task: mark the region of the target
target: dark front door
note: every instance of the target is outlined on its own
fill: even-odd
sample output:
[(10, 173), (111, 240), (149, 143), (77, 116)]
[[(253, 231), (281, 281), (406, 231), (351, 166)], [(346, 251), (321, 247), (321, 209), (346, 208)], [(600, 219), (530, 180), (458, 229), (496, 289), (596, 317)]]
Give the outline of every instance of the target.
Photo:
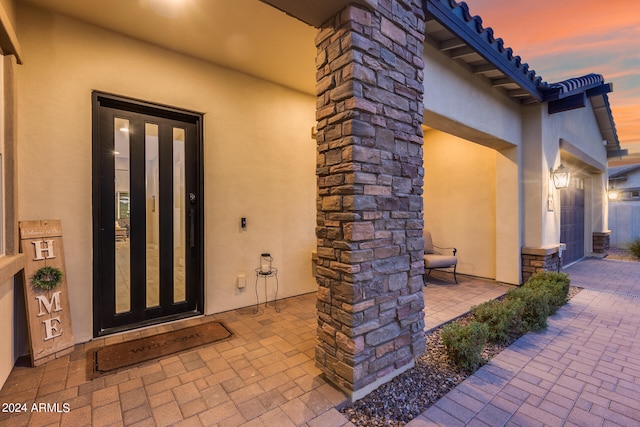
[(94, 324), (95, 336), (201, 313), (203, 295), (202, 272), (202, 165), (201, 115), (100, 93), (93, 93), (93, 174)]
[(585, 202), (584, 179), (577, 177), (573, 177), (568, 188), (560, 190), (561, 198), (561, 229), (560, 242), (565, 243), (567, 247), (563, 255), (563, 264), (566, 265), (584, 257), (585, 236)]

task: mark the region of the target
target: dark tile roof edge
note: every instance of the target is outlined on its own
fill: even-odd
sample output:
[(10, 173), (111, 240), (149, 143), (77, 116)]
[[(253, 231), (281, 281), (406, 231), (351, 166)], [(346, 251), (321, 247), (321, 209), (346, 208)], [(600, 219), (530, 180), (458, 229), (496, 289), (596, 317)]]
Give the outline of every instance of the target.
[(560, 82), (548, 84), (544, 88), (556, 89), (561, 91), (562, 93), (566, 93), (571, 92), (577, 90), (585, 90), (593, 87), (598, 86), (604, 83), (604, 79), (602, 75), (593, 73), (591, 73), (580, 77), (572, 78)]
[[(476, 34), (477, 38), (494, 51), (503, 59), (504, 63), (509, 65), (512, 76), (519, 76), (534, 84), (536, 88), (546, 100), (553, 94), (561, 98), (573, 92), (583, 91), (604, 84), (604, 79), (602, 75), (593, 73), (584, 76), (568, 79), (560, 82), (550, 83), (543, 81), (542, 77), (536, 74), (535, 70), (529, 68), (529, 64), (523, 62), (520, 56), (515, 55), (511, 47), (505, 47), (504, 42), (501, 38), (495, 38), (494, 31), (491, 27), (484, 28), (481, 16), (471, 14), (469, 7), (465, 2), (458, 2), (454, 0), (425, 0), (425, 3), (441, 4), (447, 7), (451, 14), (459, 19)], [(455, 31), (454, 27), (449, 29)], [(490, 58), (485, 58), (490, 61)]]
[[(466, 41), (472, 43), (473, 47), (481, 50), (480, 54), (488, 61), (493, 63), (504, 72), (512, 77), (519, 85), (526, 84), (523, 88), (530, 91), (540, 101), (542, 97), (537, 88), (544, 84), (541, 77), (536, 74), (535, 70), (529, 68), (528, 64), (523, 62), (520, 56), (515, 55), (510, 47), (505, 47), (504, 42), (501, 38), (495, 38), (493, 28), (483, 28), (481, 16), (471, 16), (468, 5), (464, 2), (459, 3), (455, 0), (424, 0), (425, 10), (435, 12), (441, 11), (450, 17), (455, 17), (459, 22), (456, 28), (448, 28)], [(467, 27), (467, 32), (474, 36), (475, 40), (471, 41), (458, 31)], [(501, 60), (501, 64), (496, 63), (496, 59)]]
[(489, 62), (493, 64), (512, 79), (523, 89), (540, 102), (548, 102), (591, 91), (591, 96), (602, 95), (607, 112), (610, 127), (608, 141), (612, 144), (611, 148), (619, 150), (620, 145), (611, 108), (607, 94), (612, 88), (611, 84), (606, 84), (602, 75), (593, 73), (578, 77), (554, 83), (544, 82), (528, 64), (522, 62), (520, 56), (515, 55), (510, 47), (505, 48), (504, 41), (500, 38), (495, 38), (493, 29), (489, 27), (483, 28), (481, 17), (471, 15), (468, 5), (464, 2), (458, 2), (454, 0), (423, 0), (423, 7), (426, 13), (430, 13), (447, 28), (467, 43)]
[(591, 73), (586, 75), (569, 79), (554, 83), (543, 83), (539, 86), (539, 90), (544, 94), (544, 99), (549, 100), (560, 99), (576, 93), (583, 92), (596, 87), (605, 85), (604, 77), (599, 74)]
[[(504, 41), (500, 38), (495, 38), (492, 27), (483, 28), (482, 18), (471, 14), (468, 5), (464, 2), (458, 2), (454, 0), (423, 0), (424, 10), (435, 15), (437, 19), (449, 19), (449, 26), (442, 22), (448, 29), (471, 45), (486, 59), (512, 78), (524, 89), (541, 102), (560, 99), (569, 96), (587, 91), (598, 87), (602, 88), (606, 84), (602, 75), (593, 73), (578, 77), (554, 83), (546, 83), (527, 63), (523, 63), (520, 56), (514, 55), (512, 48), (504, 46)], [(604, 100), (615, 141), (611, 141), (618, 149), (620, 145), (608, 97), (605, 91), (599, 92)], [(503, 62), (498, 64), (497, 60)]]

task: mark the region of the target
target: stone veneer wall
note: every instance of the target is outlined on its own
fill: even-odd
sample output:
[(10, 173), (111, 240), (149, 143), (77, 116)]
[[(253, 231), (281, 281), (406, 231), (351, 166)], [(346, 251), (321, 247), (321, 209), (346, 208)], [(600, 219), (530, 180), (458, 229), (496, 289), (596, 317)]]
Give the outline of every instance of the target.
[(599, 255), (603, 256), (607, 254), (610, 246), (610, 239), (611, 231), (606, 231), (604, 232), (594, 232), (592, 237), (593, 241), (593, 253)]
[(522, 280), (524, 284), (534, 273), (545, 271), (561, 271), (562, 263), (558, 246), (549, 246), (551, 247), (533, 248), (524, 247), (521, 252), (522, 262)]
[(422, 189), (424, 172), (422, 167), (423, 67), (424, 14), (419, 0), (380, 0), (374, 12), (355, 5), (348, 6), (323, 27), (317, 35), (317, 174), (318, 178), (317, 227), (318, 338), (316, 361), (328, 378), (356, 400), (413, 365), (416, 357), (424, 352), (423, 249)]

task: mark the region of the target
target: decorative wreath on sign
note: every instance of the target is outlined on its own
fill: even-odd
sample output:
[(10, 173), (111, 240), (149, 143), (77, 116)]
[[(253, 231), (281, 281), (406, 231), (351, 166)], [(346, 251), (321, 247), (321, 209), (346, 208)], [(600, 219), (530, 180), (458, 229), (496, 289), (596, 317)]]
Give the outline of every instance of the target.
[(35, 287), (41, 289), (48, 290), (53, 289), (59, 285), (63, 277), (63, 273), (60, 269), (50, 266), (44, 266), (36, 271), (32, 278), (32, 282)]

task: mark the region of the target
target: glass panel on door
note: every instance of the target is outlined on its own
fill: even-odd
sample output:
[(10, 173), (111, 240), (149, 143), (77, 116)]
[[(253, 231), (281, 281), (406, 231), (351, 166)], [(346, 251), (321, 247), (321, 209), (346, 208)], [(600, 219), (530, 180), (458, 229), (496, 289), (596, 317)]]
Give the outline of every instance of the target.
[(160, 211), (159, 206), (161, 202), (159, 196), (159, 155), (158, 132), (158, 125), (149, 123), (145, 123), (145, 192), (146, 202), (145, 206), (146, 210), (146, 308), (153, 307), (160, 305), (160, 290), (159, 286), (160, 276), (160, 220), (159, 215)]
[(128, 312), (131, 306), (130, 269), (130, 245), (129, 238), (130, 214), (130, 190), (129, 155), (130, 149), (129, 124), (128, 120), (116, 117), (114, 121), (114, 149), (113, 153), (115, 177), (115, 204), (116, 208), (115, 237), (115, 274), (116, 284), (115, 301), (116, 313)]
[(186, 301), (185, 265), (186, 245), (186, 224), (188, 219), (186, 212), (185, 171), (185, 130), (180, 128), (173, 128), (173, 223), (173, 247), (174, 269), (174, 282), (173, 303)]

